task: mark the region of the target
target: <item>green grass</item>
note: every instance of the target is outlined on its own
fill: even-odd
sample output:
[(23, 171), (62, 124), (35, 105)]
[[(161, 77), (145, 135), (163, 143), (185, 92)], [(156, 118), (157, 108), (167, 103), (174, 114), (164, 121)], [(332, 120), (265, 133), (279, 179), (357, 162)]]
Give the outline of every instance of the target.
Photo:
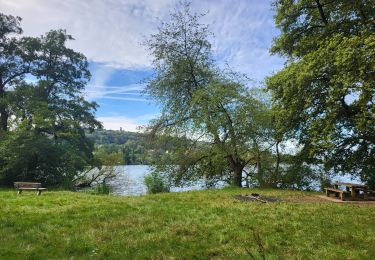
[(233, 195), (252, 192), (245, 189), (226, 189), (220, 190), (162, 194), (133, 197), (100, 196), (96, 195), (60, 191), (46, 192), (40, 196), (28, 191), (17, 197), (15, 190), (0, 190), (0, 259), (44, 259), (49, 258), (68, 259), (145, 259), (189, 259), (193, 258), (204, 259), (210, 258), (231, 259), (279, 259), (375, 259), (375, 207), (371, 205), (355, 205), (316, 201), (312, 198), (317, 194), (291, 191), (269, 190), (256, 190), (262, 194), (282, 198), (283, 202), (265, 204), (252, 202), (241, 202), (233, 199)]

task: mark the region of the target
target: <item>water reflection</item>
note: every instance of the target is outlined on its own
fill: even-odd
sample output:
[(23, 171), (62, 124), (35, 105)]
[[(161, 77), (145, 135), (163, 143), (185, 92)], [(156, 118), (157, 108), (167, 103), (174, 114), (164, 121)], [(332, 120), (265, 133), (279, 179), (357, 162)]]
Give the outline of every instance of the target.
[[(124, 166), (117, 166), (116, 169), (117, 175), (115, 178), (108, 182), (112, 194), (119, 195), (143, 195), (147, 193), (147, 189), (144, 183), (144, 176), (150, 172), (150, 167), (146, 165), (128, 165)], [(175, 192), (191, 190), (201, 190), (206, 188), (204, 182), (197, 182), (196, 184), (185, 187), (171, 187), (171, 192)]]

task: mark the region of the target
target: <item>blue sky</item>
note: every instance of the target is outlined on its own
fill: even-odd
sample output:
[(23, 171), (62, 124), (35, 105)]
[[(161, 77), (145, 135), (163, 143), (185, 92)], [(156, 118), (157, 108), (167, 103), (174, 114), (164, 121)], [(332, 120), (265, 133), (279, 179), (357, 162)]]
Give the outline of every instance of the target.
[[(92, 78), (85, 92), (87, 99), (97, 102), (100, 106), (97, 112), (97, 116), (106, 129), (123, 129), (136, 132), (138, 126), (147, 124), (149, 120), (158, 116), (158, 106), (141, 93), (144, 86), (144, 79), (152, 75), (151, 58), (145, 49), (140, 44), (147, 36), (155, 32), (160, 21), (168, 19), (169, 12), (175, 8), (178, 0), (22, 0), (0, 0), (1, 12), (19, 16), (23, 18), (22, 24), (24, 35), (37, 36), (51, 29), (63, 28), (76, 39), (69, 43), (70, 47), (82, 53), (89, 59)], [(274, 37), (278, 34), (278, 30), (274, 26), (271, 2), (267, 0), (192, 0), (192, 9), (198, 12), (209, 11), (202, 22), (210, 25), (211, 30), (215, 36), (212, 40), (214, 54), (219, 65), (229, 64), (232, 69), (244, 73), (255, 80), (255, 84), (260, 85), (265, 76), (281, 68), (284, 61), (278, 57), (270, 55), (268, 50)]]

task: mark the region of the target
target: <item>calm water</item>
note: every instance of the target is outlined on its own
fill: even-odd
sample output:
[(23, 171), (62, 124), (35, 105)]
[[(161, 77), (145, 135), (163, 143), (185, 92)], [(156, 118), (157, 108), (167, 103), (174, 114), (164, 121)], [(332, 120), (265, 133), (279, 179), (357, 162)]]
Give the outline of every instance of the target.
[[(150, 172), (150, 167), (146, 165), (128, 165), (124, 166), (117, 166), (116, 169), (118, 173), (115, 178), (108, 182), (112, 194), (119, 195), (143, 195), (147, 193), (146, 187), (144, 183), (144, 176)], [(204, 182), (200, 182), (195, 184), (196, 185), (180, 188), (182, 187), (172, 187), (171, 190), (173, 192), (185, 191), (190, 190), (201, 190), (206, 188)], [(339, 176), (332, 179), (334, 180), (332, 181), (361, 183), (359, 179), (353, 179), (349, 176)], [(319, 189), (319, 185), (317, 183), (316, 187)], [(224, 187), (224, 184), (220, 185)]]
[[(117, 175), (115, 178), (108, 182), (112, 194), (119, 195), (143, 195), (147, 193), (147, 189), (144, 183), (144, 176), (150, 172), (150, 167), (146, 165), (128, 165), (124, 166), (116, 166)], [(191, 186), (180, 188), (182, 187), (171, 187), (171, 191), (174, 192), (184, 191), (191, 190), (197, 190), (206, 189), (203, 182)]]

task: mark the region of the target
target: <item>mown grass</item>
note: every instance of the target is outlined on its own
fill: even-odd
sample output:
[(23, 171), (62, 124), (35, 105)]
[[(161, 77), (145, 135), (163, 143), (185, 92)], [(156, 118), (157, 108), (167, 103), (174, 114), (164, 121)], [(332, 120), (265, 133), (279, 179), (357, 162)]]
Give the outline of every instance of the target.
[(88, 194), (58, 191), (45, 193), (41, 196), (26, 192), (17, 197), (15, 190), (0, 190), (0, 259), (85, 259), (89, 258), (98, 259), (206, 259), (211, 258), (232, 259), (375, 259), (375, 207), (371, 205), (361, 205), (341, 204), (315, 200), (316, 194), (291, 191), (269, 190), (255, 190), (261, 194), (282, 198), (282, 202), (264, 204), (253, 202), (243, 202), (234, 200), (233, 195), (253, 192), (245, 189), (226, 189), (222, 190), (185, 192), (131, 197), (101, 196)]

